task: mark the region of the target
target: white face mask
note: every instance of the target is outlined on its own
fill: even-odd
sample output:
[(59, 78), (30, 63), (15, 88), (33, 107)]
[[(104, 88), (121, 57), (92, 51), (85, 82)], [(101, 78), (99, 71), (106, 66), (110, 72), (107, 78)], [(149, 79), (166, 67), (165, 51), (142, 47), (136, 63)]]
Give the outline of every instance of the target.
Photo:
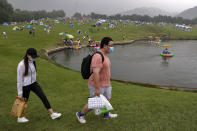
[(32, 59), (28, 59), (33, 62), (34, 61), (36, 60), (34, 58), (30, 58)]

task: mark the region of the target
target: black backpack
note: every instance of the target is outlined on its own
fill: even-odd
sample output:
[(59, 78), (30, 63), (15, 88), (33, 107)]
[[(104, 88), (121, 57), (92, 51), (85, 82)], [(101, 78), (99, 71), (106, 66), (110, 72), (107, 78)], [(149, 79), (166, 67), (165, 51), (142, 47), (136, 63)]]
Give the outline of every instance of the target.
[(90, 53), (88, 56), (84, 57), (81, 65), (81, 72), (83, 79), (89, 79), (89, 78), (93, 72), (90, 72), (90, 68), (93, 55), (97, 53), (101, 55), (102, 59), (102, 62), (104, 62), (104, 57), (102, 53), (98, 51), (94, 53), (91, 55)]

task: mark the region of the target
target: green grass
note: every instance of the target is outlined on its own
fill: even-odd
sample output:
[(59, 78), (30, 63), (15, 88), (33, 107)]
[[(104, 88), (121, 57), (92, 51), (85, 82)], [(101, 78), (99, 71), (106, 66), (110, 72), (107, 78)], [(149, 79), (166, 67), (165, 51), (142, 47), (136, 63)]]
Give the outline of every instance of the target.
[[(4, 39), (0, 38), (0, 120), (0, 130), (26, 130), (30, 131), (41, 130), (90, 130), (111, 130), (154, 131), (192, 131), (197, 130), (197, 94), (190, 92), (168, 90), (155, 88), (151, 88), (112, 81), (113, 90), (112, 93), (112, 100), (111, 102), (115, 110), (113, 112), (118, 113), (118, 118), (109, 120), (105, 120), (100, 116), (95, 116), (92, 111), (86, 116), (87, 124), (83, 125), (78, 122), (75, 116), (75, 112), (80, 111), (85, 103), (87, 103), (87, 98), (89, 95), (89, 91), (87, 85), (87, 81), (82, 79), (80, 72), (70, 70), (56, 65), (47, 60), (39, 58), (36, 60), (38, 69), (37, 80), (40, 84), (55, 111), (61, 112), (64, 115), (58, 120), (51, 120), (45, 108), (37, 96), (31, 92), (28, 105), (26, 116), (31, 122), (24, 124), (18, 124), (13, 116), (10, 115), (11, 108), (17, 94), (16, 87), (16, 70), (18, 62), (23, 58), (25, 52), (28, 47), (34, 47), (38, 49), (49, 48), (57, 46), (57, 43), (61, 41), (57, 34), (62, 31), (72, 32), (70, 33), (73, 34), (77, 28), (73, 29), (63, 27), (63, 24), (55, 25), (56, 29), (52, 31), (50, 35), (45, 34), (40, 26), (36, 26), (36, 36), (34, 37), (29, 36), (27, 31), (11, 31), (12, 27), (0, 27), (0, 32), (5, 30), (8, 35), (8, 39)], [(114, 29), (114, 31), (108, 30), (101, 32), (97, 32), (90, 34), (98, 40), (107, 35), (116, 40), (121, 40), (121, 36), (119, 35), (117, 30), (119, 29), (127, 34), (127, 39), (148, 36), (152, 34), (171, 32), (171, 36), (176, 37), (184, 37), (197, 38), (196, 28), (191, 32), (186, 32), (174, 30), (170, 27), (148, 26), (140, 26), (130, 25), (126, 28), (118, 27), (118, 29)], [(90, 23), (81, 28), (89, 28)]]

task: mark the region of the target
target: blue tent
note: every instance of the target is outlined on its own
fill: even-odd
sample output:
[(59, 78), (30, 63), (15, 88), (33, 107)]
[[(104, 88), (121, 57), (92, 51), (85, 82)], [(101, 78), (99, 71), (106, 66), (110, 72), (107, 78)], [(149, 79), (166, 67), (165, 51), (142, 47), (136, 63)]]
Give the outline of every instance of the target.
[(30, 29), (33, 27), (31, 25), (26, 25), (28, 26), (25, 28)]
[(47, 25), (45, 25), (44, 28), (49, 28), (49, 26)]
[(73, 28), (74, 26), (74, 24), (70, 24), (70, 27)]
[(8, 24), (9, 23), (5, 22), (1, 25), (6, 26), (8, 26)]

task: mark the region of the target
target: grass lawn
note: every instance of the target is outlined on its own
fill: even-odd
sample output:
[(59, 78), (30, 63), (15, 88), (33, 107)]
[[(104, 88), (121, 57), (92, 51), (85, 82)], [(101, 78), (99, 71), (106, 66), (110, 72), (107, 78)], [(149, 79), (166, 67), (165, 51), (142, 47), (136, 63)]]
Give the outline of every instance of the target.
[[(57, 46), (61, 39), (58, 35), (59, 32), (66, 31), (75, 34), (78, 28), (82, 28), (83, 31), (86, 28), (90, 28), (91, 22), (82, 27), (75, 27), (71, 29), (67, 23), (66, 27), (62, 24), (57, 24), (48, 36), (40, 26), (36, 26), (36, 37), (29, 36), (28, 31), (12, 31), (12, 27), (0, 27), (0, 33), (5, 30), (8, 35), (8, 39), (3, 39), (0, 37), (0, 116), (0, 130), (4, 131), (9, 130), (29, 131), (46, 130), (77, 130), (75, 131), (84, 130), (105, 130), (107, 131), (112, 130), (153, 131), (193, 131), (197, 130), (197, 94), (192, 92), (177, 91), (146, 87), (112, 81), (113, 90), (112, 91), (112, 100), (111, 102), (114, 108), (113, 112), (119, 115), (117, 119), (104, 120), (102, 116), (95, 116), (93, 112), (89, 113), (86, 117), (87, 123), (83, 125), (78, 122), (75, 115), (76, 112), (81, 110), (84, 104), (87, 103), (87, 98), (89, 95), (89, 91), (87, 85), (87, 81), (82, 79), (80, 72), (75, 71), (57, 66), (49, 61), (41, 58), (36, 59), (38, 71), (37, 74), (37, 79), (49, 100), (54, 110), (63, 114), (61, 118), (57, 120), (51, 120), (48, 113), (39, 99), (35, 94), (31, 92), (28, 105), (26, 116), (30, 121), (25, 124), (20, 124), (16, 122), (16, 118), (10, 115), (11, 108), (17, 94), (16, 83), (16, 71), (17, 65), (24, 55), (27, 48), (32, 47), (37, 49), (50, 48)], [(127, 39), (132, 39), (150, 35), (151, 34), (167, 33), (171, 32), (171, 37), (182, 38), (197, 38), (197, 30), (195, 27), (192, 32), (186, 32), (174, 30), (170, 27), (148, 26), (140, 26), (130, 25), (124, 28), (119, 25), (117, 29), (100, 32), (94, 30), (90, 35), (99, 40), (106, 35), (110, 36), (117, 41), (122, 39), (118, 32), (126, 32), (127, 36)], [(80, 38), (80, 35), (75, 36)]]

